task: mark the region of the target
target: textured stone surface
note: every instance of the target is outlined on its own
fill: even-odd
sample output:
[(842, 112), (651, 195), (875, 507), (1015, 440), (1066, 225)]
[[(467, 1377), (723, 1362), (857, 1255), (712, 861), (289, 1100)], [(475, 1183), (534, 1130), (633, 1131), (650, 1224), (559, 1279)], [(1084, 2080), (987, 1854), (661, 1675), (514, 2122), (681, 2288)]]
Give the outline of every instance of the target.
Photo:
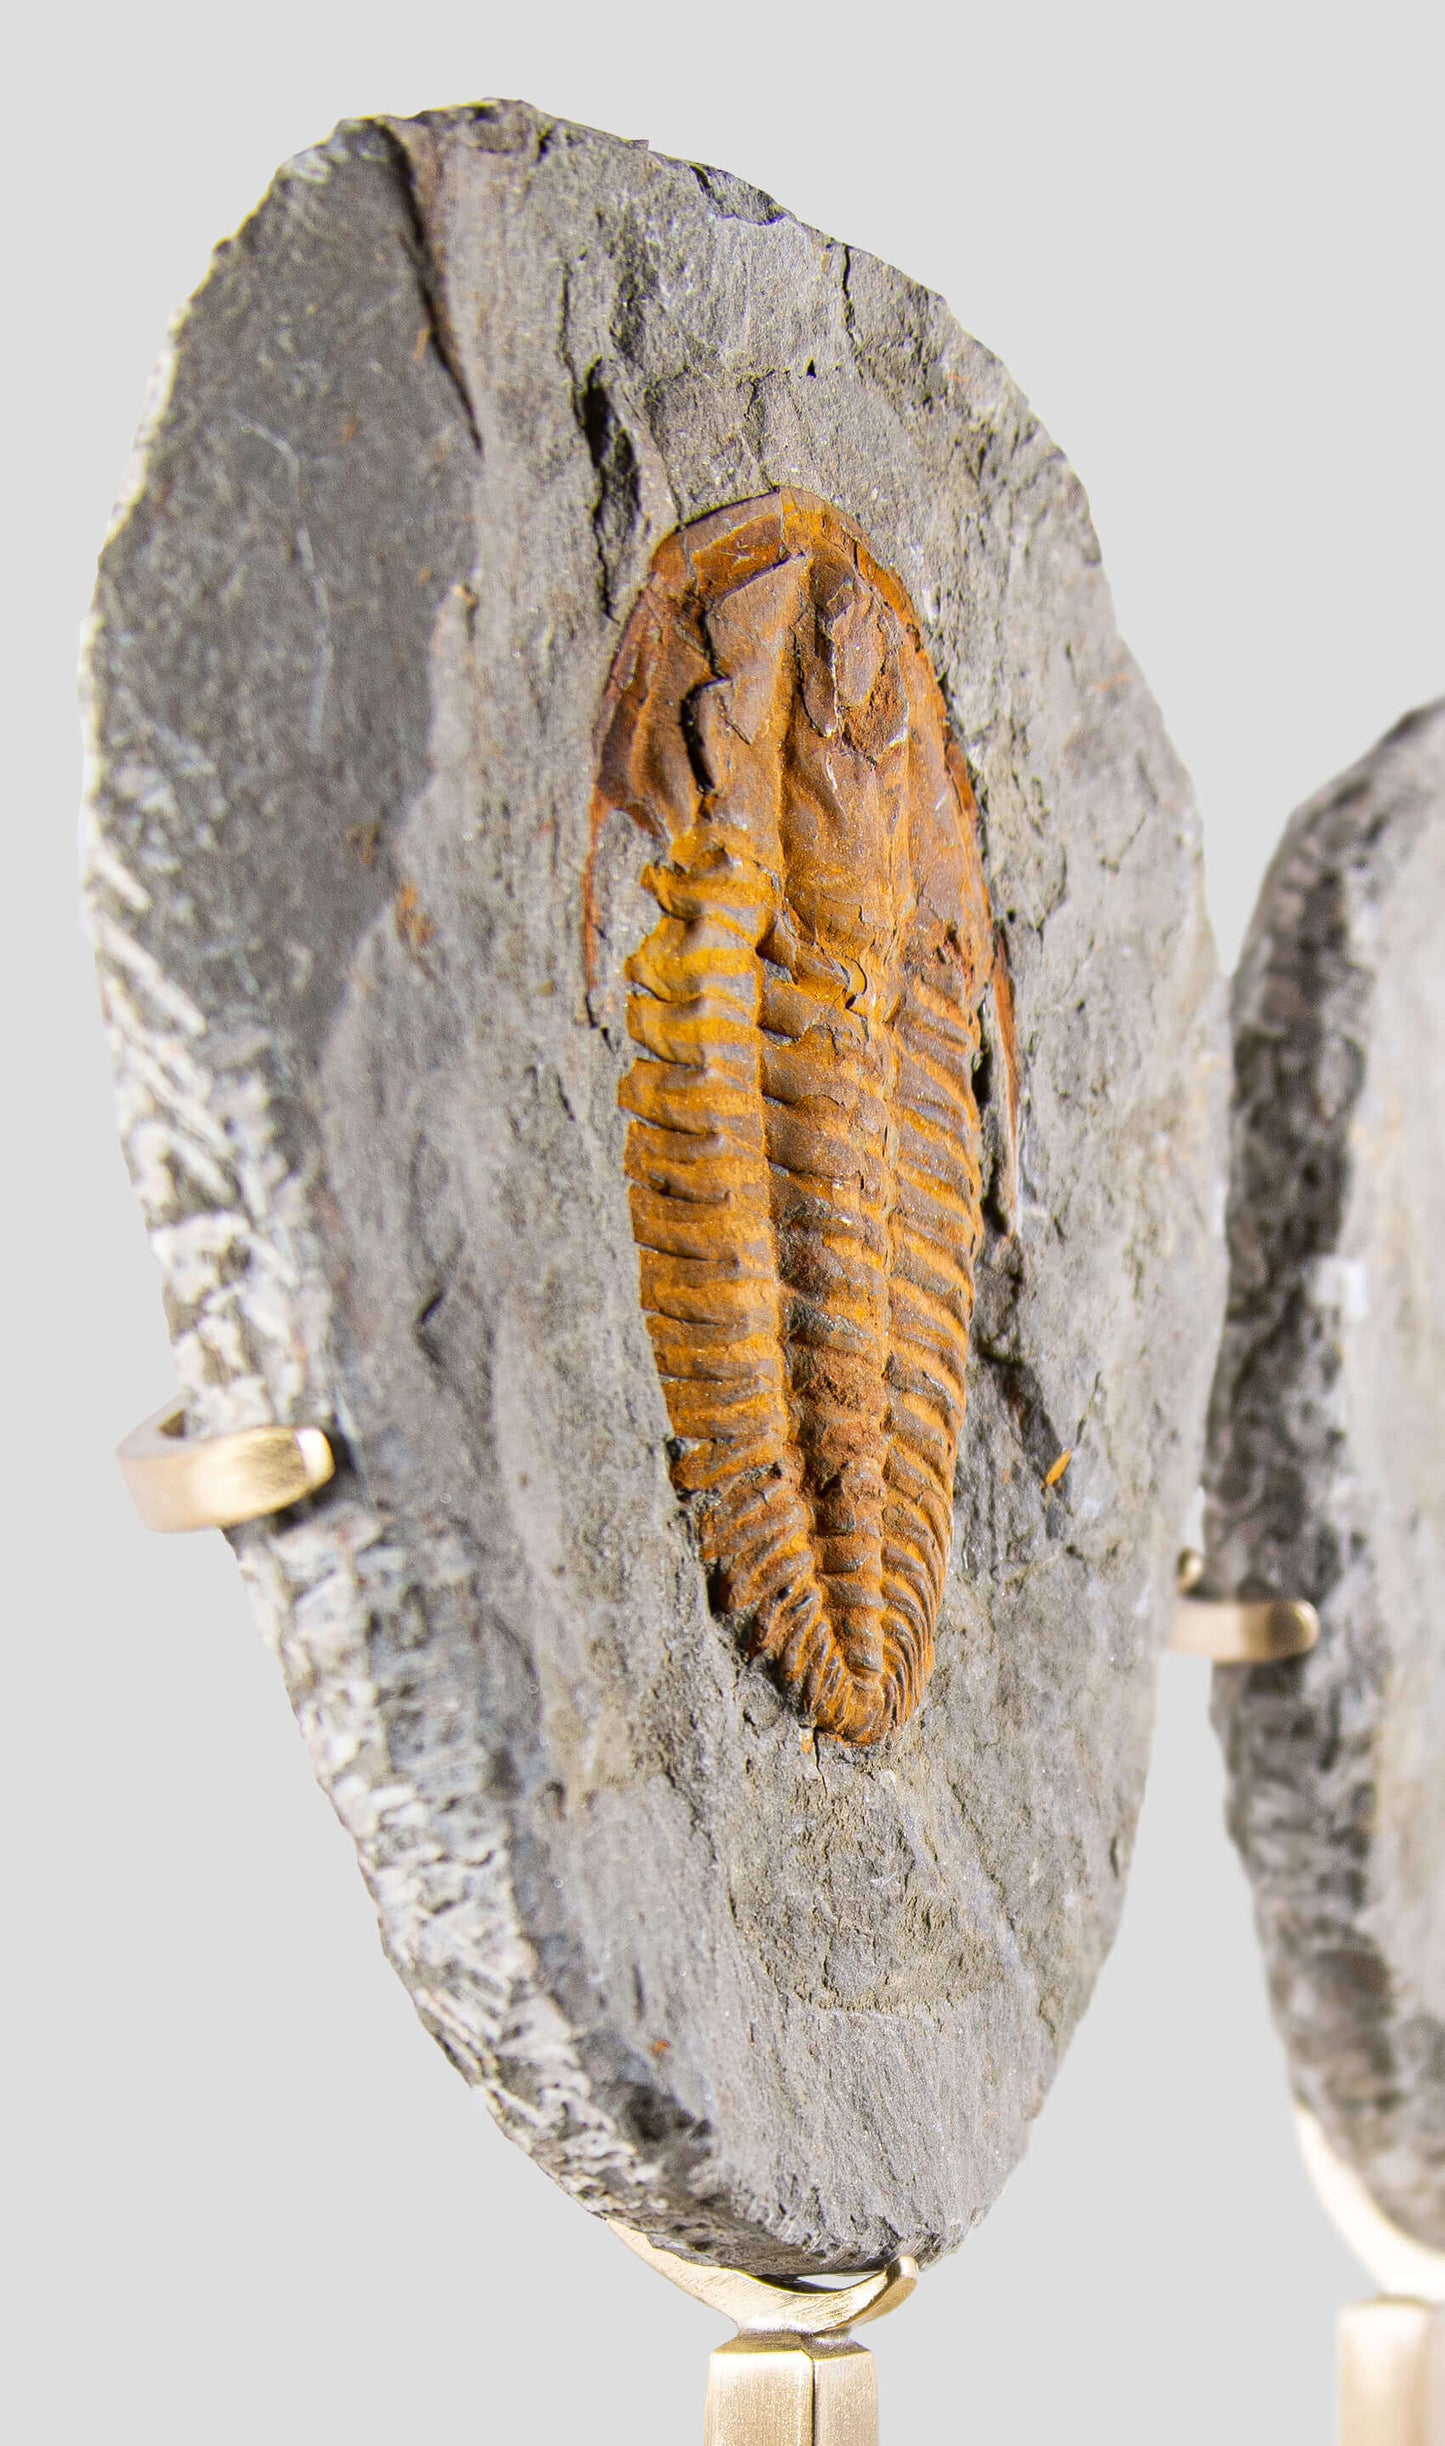
[(1286, 1665), (1219, 1671), (1214, 1706), (1231, 1774), (1231, 1823), (1252, 1880), (1273, 1995), (1297, 2093), (1388, 2214), (1429, 2245), (1445, 2248), (1445, 1641), (1439, 1600), (1445, 1531), (1445, 960), (1445, 702), (1413, 716), (1295, 816), (1268, 874), (1236, 981), (1229, 1310), (1211, 1411), (1207, 1531), (1210, 1582), (1221, 1592), (1299, 1596), (1319, 1606), (1322, 1638), (1311, 1656)]
[[(182, 1380), (203, 1425), (277, 1413), (335, 1424), (348, 1465), (313, 1506), (235, 1538), (320, 1776), (356, 1841), (390, 1955), (429, 2027), (514, 2136), (577, 2196), (674, 2242), (759, 2269), (843, 2266), (956, 2245), (1014, 2165), (1114, 1930), (1147, 1752), (1157, 1645), (1198, 1444), (1221, 1295), (1223, 1024), (1188, 786), (1117, 634), (1082, 491), (1001, 367), (902, 275), (807, 230), (741, 183), (506, 105), (402, 126), (354, 126), (284, 173), (184, 317), (102, 572), (90, 666), (97, 748), (90, 892), (127, 1149), (160, 1258)], [(692, 1527), (668, 1476), (668, 1423), (640, 1302), (617, 1091), (632, 1058), (617, 977), (587, 996), (582, 903), (595, 722), (623, 623), (658, 542), (682, 520), (787, 483), (816, 492), (857, 523), (912, 597), (979, 795), (992, 905), (1008, 939), (1023, 1091), (1017, 1231), (986, 1206), (953, 1539), (932, 1683), (910, 1723), (870, 1751), (800, 1743), (799, 1722), (710, 1611)], [(641, 840), (610, 901), (649, 923)]]

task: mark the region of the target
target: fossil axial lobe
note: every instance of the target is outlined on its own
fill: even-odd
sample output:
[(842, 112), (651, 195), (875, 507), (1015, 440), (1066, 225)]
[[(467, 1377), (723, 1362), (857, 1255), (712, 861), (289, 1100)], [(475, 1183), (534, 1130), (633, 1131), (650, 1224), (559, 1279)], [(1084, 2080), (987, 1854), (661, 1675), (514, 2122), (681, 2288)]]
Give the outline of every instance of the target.
[(851, 1743), (872, 1743), (911, 1715), (927, 1681), (951, 1540), (954, 1477), (981, 1222), (981, 1129), (973, 1081), (993, 949), (972, 792), (907, 595), (840, 512), (790, 491), (715, 512), (664, 541), (622, 641), (603, 709), (593, 826), (624, 809), (655, 835), (663, 852), (642, 878), (662, 914), (627, 966), (629, 1030), (640, 1051), (620, 1091), (642, 1299), (673, 1432), (672, 1480), (694, 1503), (714, 1603), (735, 1618), (808, 1723)]

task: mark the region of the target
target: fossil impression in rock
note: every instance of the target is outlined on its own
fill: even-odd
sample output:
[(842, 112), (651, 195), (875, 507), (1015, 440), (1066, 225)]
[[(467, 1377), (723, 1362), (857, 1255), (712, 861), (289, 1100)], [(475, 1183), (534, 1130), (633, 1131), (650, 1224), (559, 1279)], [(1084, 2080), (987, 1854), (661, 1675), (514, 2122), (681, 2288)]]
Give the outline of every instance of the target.
[(628, 1031), (640, 1050), (621, 1088), (641, 1294), (673, 1430), (673, 1484), (696, 1501), (714, 1597), (816, 1729), (867, 1745), (912, 1714), (927, 1681), (948, 1556), (981, 1212), (981, 1135), (973, 1081), (992, 946), (972, 790), (907, 596), (844, 516), (809, 495), (783, 491), (706, 516), (664, 542), (622, 641), (606, 704), (593, 824), (625, 810), (661, 845), (642, 880), (662, 914), (628, 966)]
[[(337, 1478), (301, 1510), (233, 1534), (318, 1774), (355, 1843), (391, 1961), (447, 2054), (506, 2129), (578, 2199), (665, 2242), (756, 2271), (821, 2273), (951, 2250), (985, 2213), (1031, 2131), (1118, 1921), (1181, 1519), (1196, 1480), (1222, 1273), (1223, 1016), (1186, 775), (1120, 638), (1082, 487), (1003, 367), (904, 274), (817, 233), (728, 176), (507, 103), (348, 127), (281, 176), (178, 324), (122, 518), (104, 553), (90, 651), (94, 816), (88, 888), (125, 1139), (161, 1269), (191, 1429), (273, 1418), (332, 1431)], [(664, 1135), (695, 1116), (687, 1021), (660, 990), (705, 985), (712, 1104), (732, 1050), (755, 1053), (764, 1388), (781, 1475), (722, 1433), (717, 1283), (676, 1316), (692, 1255), (640, 1250), (629, 1195), (674, 1200)], [(862, 1230), (836, 1241), (807, 1205), (822, 1115), (810, 1085), (821, 1036), (847, 1135), (858, 1215), (893, 1200), (887, 1258)], [(989, 938), (1006, 941), (1018, 1047), (1020, 1195), (1011, 1193), (1007, 1004)], [(747, 1546), (747, 1476), (787, 1566), (773, 1594)], [(757, 1012), (733, 1022), (711, 926), (752, 974)], [(789, 1557), (806, 1524), (807, 1638), (789, 1655)], [(847, 834), (847, 902), (829, 883), (829, 825)], [(660, 1124), (636, 1107), (687, 1073)], [(799, 1715), (853, 1735), (809, 1746)]]

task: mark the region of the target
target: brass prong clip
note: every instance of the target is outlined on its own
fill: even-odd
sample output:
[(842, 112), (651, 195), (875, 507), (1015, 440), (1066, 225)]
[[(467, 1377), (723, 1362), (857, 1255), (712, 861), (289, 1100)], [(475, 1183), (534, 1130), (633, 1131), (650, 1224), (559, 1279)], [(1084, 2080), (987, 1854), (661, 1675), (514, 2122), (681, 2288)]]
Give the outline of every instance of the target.
[(335, 1473), (335, 1458), (328, 1435), (315, 1426), (258, 1425), (207, 1436), (188, 1435), (184, 1401), (174, 1400), (142, 1423), (117, 1448), (117, 1460), (141, 1521), (147, 1528), (164, 1533), (230, 1527), (286, 1508), (325, 1485)]
[(1186, 1549), (1178, 1561), (1176, 1602), (1168, 1647), (1171, 1652), (1199, 1656), (1218, 1664), (1258, 1664), (1282, 1661), (1308, 1653), (1319, 1640), (1319, 1617), (1313, 1604), (1287, 1599), (1244, 1600), (1215, 1598), (1204, 1590), (1204, 1559), (1195, 1549)]
[(851, 2339), (850, 2328), (886, 2315), (910, 2296), (919, 2276), (916, 2262), (905, 2255), (847, 2285), (833, 2288), (801, 2280), (767, 2280), (735, 2270), (695, 2263), (652, 2244), (632, 2228), (609, 2219), (616, 2235), (651, 2267), (692, 2296), (735, 2322), (738, 2334), (713, 2352), (709, 2366), (703, 2446), (878, 2446), (876, 2367), (871, 2352)]

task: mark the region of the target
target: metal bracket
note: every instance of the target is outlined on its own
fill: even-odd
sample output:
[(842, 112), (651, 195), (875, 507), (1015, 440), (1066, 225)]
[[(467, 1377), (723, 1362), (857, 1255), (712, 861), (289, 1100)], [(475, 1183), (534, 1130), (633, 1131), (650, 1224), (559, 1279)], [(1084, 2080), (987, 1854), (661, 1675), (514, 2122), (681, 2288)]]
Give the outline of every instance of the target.
[(1441, 2446), (1445, 2438), (1445, 2312), (1437, 2305), (1409, 2298), (1382, 2297), (1346, 2307), (1339, 2319), (1338, 2446)]
[(1383, 2289), (1378, 2297), (1348, 2306), (1339, 2317), (1337, 2446), (1445, 2446), (1445, 2254), (1417, 2241), (1381, 2212), (1358, 2175), (1335, 2155), (1314, 2117), (1304, 2108), (1295, 2109), (1302, 2155), (1322, 2205), (1342, 2239)]
[(886, 2315), (910, 2296), (919, 2278), (916, 2262), (905, 2255), (845, 2286), (830, 2288), (802, 2280), (768, 2281), (738, 2271), (691, 2262), (652, 2244), (632, 2228), (609, 2219), (613, 2232), (650, 2266), (693, 2297), (735, 2321), (739, 2333), (710, 2356), (703, 2446), (878, 2446), (876, 2367), (871, 2352), (850, 2339), (849, 2328)]
[(151, 1530), (168, 1533), (235, 1525), (286, 1508), (330, 1481), (337, 1466), (329, 1439), (320, 1428), (264, 1425), (206, 1437), (186, 1436), (184, 1401), (168, 1403), (129, 1434), (117, 1449), (117, 1460), (142, 1523)]
[(1171, 1652), (1200, 1656), (1218, 1664), (1256, 1664), (1282, 1661), (1308, 1653), (1318, 1641), (1320, 1625), (1315, 1606), (1301, 1601), (1278, 1599), (1256, 1600), (1218, 1599), (1203, 1593), (1204, 1558), (1188, 1548), (1179, 1558), (1176, 1605), (1168, 1647)]

